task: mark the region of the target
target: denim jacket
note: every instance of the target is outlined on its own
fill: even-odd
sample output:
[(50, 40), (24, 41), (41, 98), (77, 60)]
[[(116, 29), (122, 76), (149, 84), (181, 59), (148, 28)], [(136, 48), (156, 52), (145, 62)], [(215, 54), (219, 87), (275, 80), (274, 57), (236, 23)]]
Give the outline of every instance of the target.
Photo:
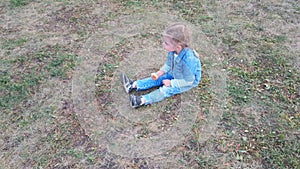
[(198, 55), (195, 51), (187, 47), (183, 49), (182, 49), (178, 56), (177, 57), (175, 52), (169, 52), (168, 54), (168, 58), (166, 62), (161, 68), (160, 70), (164, 71), (164, 72), (169, 74), (175, 78), (171, 80), (171, 86), (180, 88), (183, 90), (187, 90), (198, 85), (200, 81), (201, 77), (201, 64), (200, 60), (197, 55)]

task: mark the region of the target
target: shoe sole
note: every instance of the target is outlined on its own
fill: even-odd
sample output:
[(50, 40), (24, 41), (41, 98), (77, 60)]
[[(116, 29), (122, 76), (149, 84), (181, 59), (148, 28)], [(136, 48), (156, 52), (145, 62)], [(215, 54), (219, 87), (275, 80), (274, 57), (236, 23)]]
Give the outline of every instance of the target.
[(135, 106), (133, 104), (133, 95), (130, 95), (129, 98), (130, 102), (130, 106), (133, 108), (135, 108)]
[(131, 92), (129, 90), (130, 86), (129, 88), (130, 85), (130, 82), (128, 81), (130, 81), (128, 77), (123, 73), (122, 72), (121, 77), (122, 83), (126, 93), (127, 93)]
[(130, 101), (130, 104), (132, 108), (137, 108), (143, 106), (141, 105), (134, 105), (133, 101), (134, 102), (136, 102), (136, 97), (134, 95), (130, 95), (129, 97)]

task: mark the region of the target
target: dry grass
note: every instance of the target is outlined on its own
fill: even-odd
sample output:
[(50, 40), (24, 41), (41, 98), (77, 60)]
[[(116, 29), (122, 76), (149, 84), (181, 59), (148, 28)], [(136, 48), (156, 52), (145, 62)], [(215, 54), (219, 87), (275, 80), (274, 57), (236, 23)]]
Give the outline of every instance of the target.
[[(54, 0), (41, 1), (37, 0), (6, 0), (0, 2), (0, 29), (1, 33), (0, 50), (0, 111), (0, 158), (1, 168), (199, 168), (300, 168), (299, 125), (300, 82), (299, 71), (299, 4), (295, 1), (274, 0), (269, 2), (247, 1), (228, 1), (224, 2), (212, 1), (140, 1), (128, 0), (116, 1), (76, 0), (72, 1)], [(175, 96), (155, 105), (132, 111), (126, 103), (126, 95), (120, 90), (117, 74), (125, 70), (134, 78), (148, 75), (147, 71), (155, 70), (164, 59), (163, 54), (156, 61), (152, 55), (160, 47), (160, 33), (166, 24), (179, 18), (193, 26), (196, 38), (194, 47), (199, 51), (203, 65), (203, 77), (200, 86), (186, 95)], [(138, 65), (135, 55), (139, 55), (144, 62)], [(175, 138), (180, 138), (175, 142), (167, 142)], [(132, 72), (132, 67), (139, 69)], [(128, 148), (125, 144), (133, 146)]]

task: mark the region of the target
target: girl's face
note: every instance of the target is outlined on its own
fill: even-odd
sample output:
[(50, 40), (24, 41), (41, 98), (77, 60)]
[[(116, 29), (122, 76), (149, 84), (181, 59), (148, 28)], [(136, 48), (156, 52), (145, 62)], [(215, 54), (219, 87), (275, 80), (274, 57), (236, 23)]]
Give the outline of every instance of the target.
[(170, 37), (164, 36), (163, 37), (162, 45), (165, 50), (169, 52), (177, 51), (176, 50), (176, 44), (175, 46), (173, 41)]

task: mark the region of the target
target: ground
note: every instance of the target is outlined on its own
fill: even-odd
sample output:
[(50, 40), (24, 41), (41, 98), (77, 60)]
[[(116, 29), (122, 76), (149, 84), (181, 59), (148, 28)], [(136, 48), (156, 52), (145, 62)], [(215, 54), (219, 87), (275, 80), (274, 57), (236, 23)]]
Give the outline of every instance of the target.
[[(300, 86), (299, 68), (300, 64), (300, 6), (296, 0), (274, 0), (266, 2), (253, 0), (239, 1), (235, 0), (221, 1), (181, 1), (167, 0), (161, 1), (151, 0), (147, 1), (129, 0), (116, 1), (78, 0), (67, 1), (61, 0), (2, 0), (0, 4), (0, 48), (0, 74), (0, 111), (0, 158), (1, 168), (176, 168), (300, 168), (299, 120)], [(125, 72), (133, 79), (147, 77), (164, 63), (166, 54), (161, 45), (161, 33), (168, 24), (179, 21), (185, 23), (192, 29), (193, 41), (191, 47), (199, 53), (202, 64), (202, 77), (200, 85), (185, 94), (175, 96), (158, 103), (133, 110), (128, 104), (128, 95), (123, 91), (119, 78), (120, 73)]]

